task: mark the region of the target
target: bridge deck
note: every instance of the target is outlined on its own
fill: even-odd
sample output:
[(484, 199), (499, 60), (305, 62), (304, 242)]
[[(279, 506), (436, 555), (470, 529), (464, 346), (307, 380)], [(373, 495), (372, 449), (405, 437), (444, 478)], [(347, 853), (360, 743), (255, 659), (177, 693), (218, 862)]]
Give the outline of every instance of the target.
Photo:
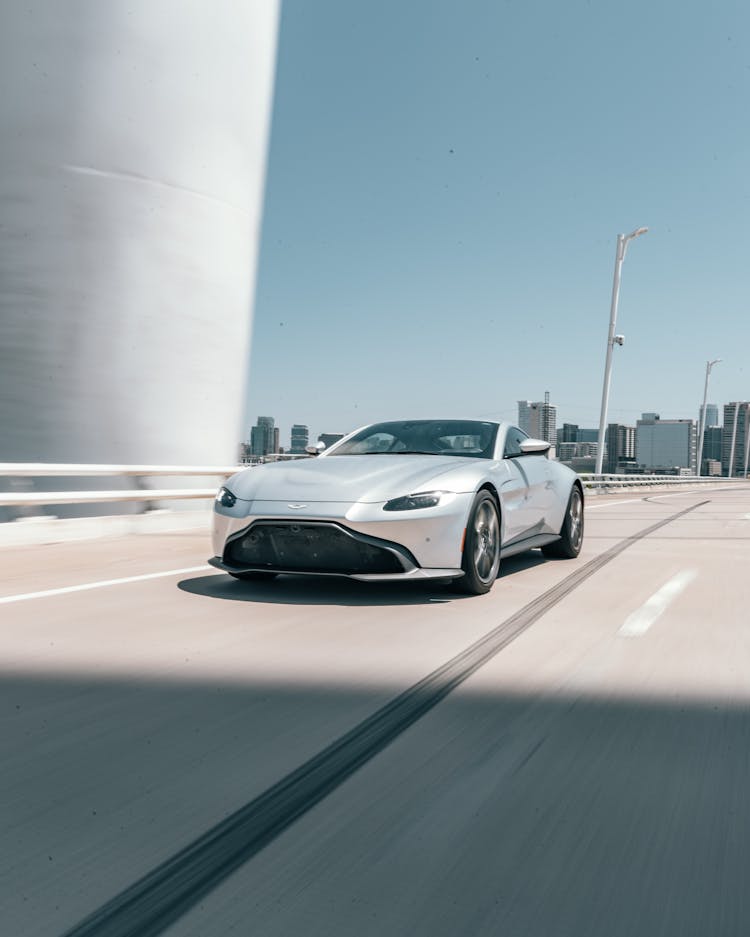
[[(2, 878), (3, 931), (20, 935), (167, 933), (178, 937), (257, 933), (265, 935), (518, 935), (747, 934), (750, 801), (750, 487), (589, 499), (585, 548), (577, 561), (544, 561), (538, 551), (507, 560), (490, 595), (461, 599), (438, 585), (372, 585), (286, 578), (261, 586), (236, 582), (206, 567), (206, 535), (186, 533), (2, 551), (0, 601), (4, 759), (0, 788), (7, 869)], [(390, 745), (377, 747), (367, 718), (490, 632), (500, 649), (435, 706), (395, 722)], [(347, 751), (363, 751), (359, 771), (332, 761), (323, 797), (305, 777), (299, 783), (298, 818), (269, 819), (269, 811), (294, 809), (280, 781), (353, 728)], [(229, 820), (213, 844), (203, 835), (262, 795), (274, 797)], [(136, 888), (127, 907), (112, 899), (163, 862), (160, 873)], [(175, 854), (197, 840), (189, 868)], [(257, 848), (248, 845), (264, 822), (270, 832)], [(97, 909), (103, 914), (90, 929), (76, 925)]]

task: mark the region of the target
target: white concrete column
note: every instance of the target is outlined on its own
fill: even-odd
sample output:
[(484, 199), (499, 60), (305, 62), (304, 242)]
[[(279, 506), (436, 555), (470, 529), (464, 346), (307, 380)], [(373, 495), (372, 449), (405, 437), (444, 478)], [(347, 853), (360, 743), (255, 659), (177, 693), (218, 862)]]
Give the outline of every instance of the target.
[(235, 459), (240, 439), (274, 75), (278, 17), (278, 0), (131, 0), (120, 2), (42, 0), (34, 4), (5, 3), (0, 14), (0, 114), (0, 460), (111, 463), (224, 463)]

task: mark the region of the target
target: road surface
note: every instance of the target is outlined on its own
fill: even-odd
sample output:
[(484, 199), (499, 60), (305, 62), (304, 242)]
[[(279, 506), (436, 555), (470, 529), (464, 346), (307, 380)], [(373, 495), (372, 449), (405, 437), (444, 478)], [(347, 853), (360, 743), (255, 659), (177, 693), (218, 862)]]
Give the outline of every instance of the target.
[(511, 937), (630, 937), (634, 934), (715, 937), (750, 933), (750, 487), (588, 499), (584, 550), (576, 561), (545, 561), (537, 551), (507, 560), (490, 595), (459, 598), (439, 584), (377, 585), (286, 577), (262, 586), (237, 582), (206, 567), (206, 537), (188, 532), (0, 551), (4, 573), (0, 587), (3, 769), (0, 778), (3, 842), (0, 932), (11, 937), (118, 935), (321, 937), (504, 935)]

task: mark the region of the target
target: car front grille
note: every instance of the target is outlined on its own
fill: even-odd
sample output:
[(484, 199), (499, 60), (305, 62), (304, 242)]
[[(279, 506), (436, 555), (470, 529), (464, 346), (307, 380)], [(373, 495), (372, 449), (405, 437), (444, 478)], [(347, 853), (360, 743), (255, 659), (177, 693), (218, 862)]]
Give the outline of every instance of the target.
[(346, 531), (338, 525), (323, 522), (302, 524), (290, 522), (261, 521), (255, 523), (225, 546), (224, 561), (233, 566), (297, 572), (354, 574), (404, 573), (405, 568), (396, 555), (373, 538), (365, 538)]

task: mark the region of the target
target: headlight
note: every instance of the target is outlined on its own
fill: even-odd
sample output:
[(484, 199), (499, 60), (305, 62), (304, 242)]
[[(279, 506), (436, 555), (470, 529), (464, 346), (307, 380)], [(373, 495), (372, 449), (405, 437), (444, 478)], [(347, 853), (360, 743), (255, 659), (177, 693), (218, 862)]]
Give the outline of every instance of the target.
[(215, 502), (225, 507), (230, 508), (234, 506), (237, 499), (235, 495), (230, 491), (226, 487), (222, 486), (216, 495)]
[(383, 510), (390, 511), (402, 511), (433, 507), (439, 504), (445, 492), (437, 491), (432, 491), (405, 496), (390, 500), (383, 505)]

